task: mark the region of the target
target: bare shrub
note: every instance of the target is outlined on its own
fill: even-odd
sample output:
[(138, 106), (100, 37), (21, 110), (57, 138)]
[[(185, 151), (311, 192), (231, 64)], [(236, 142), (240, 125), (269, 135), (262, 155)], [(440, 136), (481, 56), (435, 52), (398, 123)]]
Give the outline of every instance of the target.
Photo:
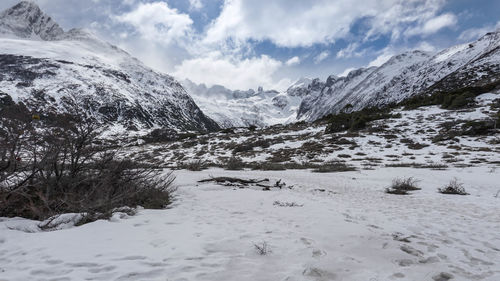
[(241, 170), (245, 168), (246, 166), (246, 164), (240, 159), (242, 158), (232, 157), (228, 159), (226, 163), (224, 163), (224, 168), (227, 170)]
[(458, 181), (456, 178), (453, 178), (445, 187), (439, 188), (438, 187), (438, 192), (444, 194), (463, 195), (467, 195), (470, 194), (466, 192), (464, 186), (463, 188), (463, 184), (459, 182)]
[(323, 173), (336, 172), (355, 171), (357, 169), (356, 168), (347, 164), (343, 162), (328, 162), (314, 169), (313, 168), (313, 172)]
[(275, 206), (284, 207), (303, 207), (303, 204), (299, 204), (294, 202), (284, 202), (280, 201), (276, 200), (278, 201), (274, 201), (273, 205)]
[(277, 171), (286, 170), (286, 165), (281, 163), (280, 163), (260, 162), (259, 163), (255, 163), (252, 165), (252, 169), (255, 170), (273, 171)]
[(260, 139), (254, 140), (250, 139), (243, 143), (239, 144), (235, 145), (235, 146), (232, 152), (234, 154), (253, 151), (255, 147), (260, 147), (263, 149), (268, 148), (272, 145), (271, 144), (270, 140), (266, 139)]
[(408, 195), (410, 190), (411, 191), (419, 190), (422, 188), (417, 187), (417, 183), (418, 181), (412, 177), (407, 177), (409, 178), (398, 178), (394, 179), (391, 186), (385, 190), (386, 193), (400, 195)]
[(17, 111), (19, 116), (8, 116), (9, 109), (0, 108), (0, 119), (2, 123), (0, 131), (0, 206), (0, 216), (12, 217), (19, 216), (32, 219), (43, 220), (61, 213), (81, 213), (86, 214), (81, 223), (111, 216), (114, 209), (125, 206), (132, 207), (142, 206), (146, 208), (163, 208), (172, 201), (171, 193), (173, 189), (172, 185), (174, 178), (171, 172), (165, 174), (160, 170), (151, 169), (146, 165), (128, 160), (119, 159), (115, 151), (94, 141), (99, 133), (97, 129), (98, 125), (94, 120), (84, 118), (77, 114), (67, 114), (50, 118), (22, 118), (29, 113), (27, 110)]
[(254, 244), (254, 247), (256, 251), (259, 255), (266, 255), (270, 253), (271, 253), (271, 251), (268, 244), (265, 241), (259, 244)]
[(249, 164), (250, 168), (254, 170), (273, 171), (277, 171), (295, 169), (309, 169), (318, 168), (320, 165), (310, 162), (304, 162), (300, 163), (294, 162), (276, 163), (270, 162), (254, 162)]
[(205, 169), (207, 169), (207, 163), (204, 161), (200, 159), (196, 159), (198, 160), (193, 160), (185, 162), (178, 164), (178, 167), (182, 169), (185, 169), (191, 171), (201, 171)]

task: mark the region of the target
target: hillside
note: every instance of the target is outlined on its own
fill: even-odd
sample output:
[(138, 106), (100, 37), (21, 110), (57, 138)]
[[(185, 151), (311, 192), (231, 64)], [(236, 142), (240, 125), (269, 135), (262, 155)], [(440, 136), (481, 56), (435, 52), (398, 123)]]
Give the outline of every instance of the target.
[(135, 130), (159, 127), (181, 130), (210, 131), (218, 129), (218, 125), (202, 112), (180, 84), (172, 77), (154, 71), (124, 51), (99, 39), (87, 31), (76, 29), (65, 32), (32, 2), (22, 2), (0, 14), (0, 91), (8, 95), (16, 102), (23, 102), (31, 109), (43, 117), (56, 113), (77, 111), (81, 114), (92, 116), (118, 130)]
[(326, 115), (339, 112), (348, 105), (352, 106), (351, 110), (359, 110), (363, 108), (377, 106), (378, 107), (400, 102), (406, 99), (420, 95), (426, 95), (441, 92), (466, 91), (471, 88), (485, 88), (482, 92), (495, 88), (500, 84), (500, 30), (486, 34), (475, 42), (453, 46), (435, 54), (418, 51), (412, 51), (395, 56), (379, 67), (353, 70), (345, 77), (330, 76), (326, 81), (315, 87), (304, 86), (303, 91), (306, 97), (301, 104), (296, 118), (300, 120), (314, 121)]

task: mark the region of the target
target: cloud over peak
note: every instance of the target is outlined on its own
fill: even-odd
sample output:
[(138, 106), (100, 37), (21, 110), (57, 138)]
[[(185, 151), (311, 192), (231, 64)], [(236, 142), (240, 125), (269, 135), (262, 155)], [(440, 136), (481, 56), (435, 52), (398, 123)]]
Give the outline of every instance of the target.
[(147, 40), (169, 44), (175, 41), (183, 40), (191, 34), (193, 21), (188, 14), (181, 13), (176, 9), (170, 8), (166, 2), (155, 2), (151, 3), (141, 3), (132, 11), (113, 17), (118, 22), (130, 25), (141, 37)]
[[(52, 16), (66, 29), (74, 27), (90, 28), (106, 40), (123, 48), (146, 63), (160, 70), (181, 77), (187, 77), (196, 82), (210, 84), (221, 84), (229, 88), (268, 87), (305, 76), (325, 78), (334, 73), (341, 73), (347, 69), (381, 64), (394, 54), (413, 49), (433, 51), (459, 43), (472, 40), (498, 27), (498, 18), (494, 12), (500, 9), (499, 1), (483, 1), (475, 2), (444, 0), (385, 0), (377, 1), (355, 0), (250, 0), (94, 0), (90, 1), (72, 0), (33, 0)], [(7, 8), (15, 4), (20, 0), (1, 0), (0, 9)]]

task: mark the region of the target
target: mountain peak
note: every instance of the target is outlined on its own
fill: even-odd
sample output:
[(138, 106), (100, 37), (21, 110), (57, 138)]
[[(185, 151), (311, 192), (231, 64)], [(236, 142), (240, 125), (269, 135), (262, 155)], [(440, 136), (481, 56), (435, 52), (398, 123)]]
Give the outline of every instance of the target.
[(55, 40), (64, 34), (64, 30), (49, 16), (42, 11), (37, 4), (31, 1), (22, 1), (12, 7), (0, 13), (0, 34), (21, 38), (35, 39), (39, 39), (47, 41)]
[(40, 10), (39, 6), (33, 1), (21, 1), (10, 9), (13, 9), (11, 10), (26, 9), (36, 9)]

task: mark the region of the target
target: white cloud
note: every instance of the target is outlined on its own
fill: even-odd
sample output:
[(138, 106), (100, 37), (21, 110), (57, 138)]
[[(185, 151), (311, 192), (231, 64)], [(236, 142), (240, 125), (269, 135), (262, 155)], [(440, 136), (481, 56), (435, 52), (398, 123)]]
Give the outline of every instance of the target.
[(203, 4), (202, 4), (201, 0), (189, 0), (190, 5), (190, 9), (195, 10), (199, 10), (203, 8)]
[(300, 59), (298, 56), (295, 56), (286, 61), (286, 65), (289, 66), (295, 65), (299, 64), (301, 60)]
[(500, 28), (500, 21), (499, 21), (494, 25), (492, 24), (483, 26), (483, 27), (478, 28), (474, 28), (468, 29), (462, 32), (459, 36), (459, 40), (462, 41), (471, 41), (475, 40), (484, 35), (488, 32), (495, 31), (495, 30)]
[(273, 75), (284, 65), (279, 61), (264, 55), (257, 57), (242, 59), (223, 56), (220, 52), (212, 52), (205, 56), (185, 60), (178, 66), (173, 74), (180, 79), (189, 79), (197, 83), (204, 83), (208, 85), (212, 85), (216, 84), (223, 85), (231, 89), (242, 89), (255, 88), (259, 86), (266, 88), (275, 88), (277, 83), (273, 79)]
[(358, 42), (354, 42), (354, 43), (349, 44), (346, 48), (339, 50), (336, 55), (336, 58), (346, 58), (359, 57), (365, 54), (366, 50), (357, 51), (360, 45)]
[(454, 14), (450, 13), (446, 13), (429, 19), (421, 25), (409, 30), (406, 35), (408, 36), (421, 35), (428, 35), (433, 34), (444, 28), (449, 27), (454, 27), (457, 23), (457, 18)]
[(123, 4), (131, 6), (131, 5), (135, 4), (136, 0), (123, 0), (122, 2)]
[(327, 58), (328, 58), (330, 54), (328, 51), (324, 51), (322, 52), (314, 58), (314, 62), (317, 64), (321, 62)]
[(192, 30), (192, 26), (193, 22), (189, 15), (180, 13), (175, 9), (170, 8), (166, 2), (154, 2), (152, 3), (140, 3), (135, 9), (130, 12), (114, 17), (116, 21), (133, 26), (140, 36), (147, 40), (168, 44), (187, 38)]
[(420, 43), (415, 49), (427, 52), (436, 52), (437, 50), (437, 48), (429, 43), (425, 41), (424, 41)]
[[(260, 41), (269, 40), (279, 46), (292, 47), (306, 47), (318, 43), (331, 43), (340, 38), (344, 38), (350, 35), (351, 25), (358, 20), (365, 19), (371, 27), (368, 33), (369, 38), (381, 33), (387, 33), (397, 37), (409, 25), (420, 25), (425, 21), (434, 18), (439, 10), (444, 4), (446, 0), (415, 0), (409, 1), (393, 0), (377, 1), (355, 0), (319, 0), (315, 1), (263, 0), (246, 1), (242, 0), (225, 0), (220, 16), (212, 22), (207, 31), (205, 41), (210, 42), (229, 40), (236, 40), (245, 41), (250, 39)], [(430, 32), (434, 29), (439, 29), (451, 22), (451, 14), (445, 14), (423, 26), (424, 32)]]
[(393, 55), (395, 54), (389, 51), (384, 51), (383, 53), (379, 55), (376, 59), (372, 60), (368, 65), (368, 67), (377, 66), (377, 67), (382, 65), (388, 61)]
[(422, 30), (424, 34), (430, 34), (435, 33), (440, 30), (446, 27), (454, 26), (457, 22), (457, 18), (454, 14), (450, 13), (447, 13), (431, 19), (425, 23)]

